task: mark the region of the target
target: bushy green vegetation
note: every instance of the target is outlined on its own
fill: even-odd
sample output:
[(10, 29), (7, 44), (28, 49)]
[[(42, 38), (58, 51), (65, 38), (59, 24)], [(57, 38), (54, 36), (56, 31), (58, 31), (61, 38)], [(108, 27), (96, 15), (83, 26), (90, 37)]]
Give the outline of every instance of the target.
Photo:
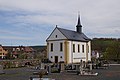
[(96, 50), (103, 54), (103, 57), (104, 59), (113, 60), (119, 61), (120, 59), (120, 37), (119, 39), (113, 38), (93, 38), (92, 43), (92, 50)]

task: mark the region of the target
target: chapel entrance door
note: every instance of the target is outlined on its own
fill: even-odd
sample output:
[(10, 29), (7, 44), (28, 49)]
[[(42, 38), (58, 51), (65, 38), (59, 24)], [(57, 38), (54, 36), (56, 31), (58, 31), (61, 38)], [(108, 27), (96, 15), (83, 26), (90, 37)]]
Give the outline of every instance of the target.
[(58, 63), (58, 56), (55, 56), (55, 63)]

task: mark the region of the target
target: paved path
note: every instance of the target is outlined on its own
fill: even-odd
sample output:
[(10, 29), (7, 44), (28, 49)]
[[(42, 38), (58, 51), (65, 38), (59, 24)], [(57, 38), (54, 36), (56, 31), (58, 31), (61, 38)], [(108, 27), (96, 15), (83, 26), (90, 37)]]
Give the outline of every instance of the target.
[(120, 66), (120, 64), (119, 64), (108, 64), (112, 66), (113, 65), (113, 66), (116, 65)]
[[(109, 69), (102, 69), (94, 70), (92, 71), (100, 73), (97, 75), (99, 76), (81, 76), (75, 74), (77, 73), (69, 73), (65, 72), (61, 73), (52, 73), (48, 75), (44, 75), (44, 77), (52, 78), (56, 80), (120, 80), (120, 66), (118, 65), (113, 65), (115, 66), (110, 66)], [(33, 70), (29, 68), (15, 68), (13, 69), (8, 69), (4, 70), (5, 72), (5, 74), (0, 75), (0, 80), (29, 80), (30, 77), (38, 77), (34, 75), (33, 74), (34, 70)]]

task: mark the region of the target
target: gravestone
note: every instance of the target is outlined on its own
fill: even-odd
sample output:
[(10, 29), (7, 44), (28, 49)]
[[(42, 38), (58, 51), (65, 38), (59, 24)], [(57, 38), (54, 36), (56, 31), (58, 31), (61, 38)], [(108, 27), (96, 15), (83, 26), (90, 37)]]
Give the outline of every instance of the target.
[(48, 72), (50, 75), (51, 71), (51, 65), (48, 65)]
[(92, 71), (92, 64), (90, 64), (90, 71)]
[(65, 67), (64, 68), (64, 63), (61, 63), (61, 72), (63, 72)]
[(45, 64), (43, 63), (40, 64), (40, 69), (44, 69), (45, 68)]
[(90, 71), (86, 71), (82, 70), (85, 69), (83, 67), (83, 63), (81, 59), (80, 66), (80, 74), (78, 74), (84, 76), (82, 75), (90, 76), (94, 75), (92, 76), (97, 76), (98, 74), (99, 73), (92, 72), (92, 64), (90, 64)]
[(3, 67), (4, 66), (0, 65), (0, 74), (4, 74)]
[(19, 62), (15, 62), (15, 67), (18, 68), (19, 66)]

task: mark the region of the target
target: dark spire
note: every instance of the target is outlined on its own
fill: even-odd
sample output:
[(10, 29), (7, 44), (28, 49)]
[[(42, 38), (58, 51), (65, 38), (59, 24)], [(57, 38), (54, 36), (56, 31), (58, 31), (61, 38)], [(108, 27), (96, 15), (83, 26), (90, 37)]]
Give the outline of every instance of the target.
[(76, 25), (81, 25), (80, 19), (80, 15), (78, 15), (78, 24)]
[(82, 26), (80, 20), (80, 14), (78, 14), (78, 22), (76, 27), (76, 31), (80, 33), (82, 33)]

